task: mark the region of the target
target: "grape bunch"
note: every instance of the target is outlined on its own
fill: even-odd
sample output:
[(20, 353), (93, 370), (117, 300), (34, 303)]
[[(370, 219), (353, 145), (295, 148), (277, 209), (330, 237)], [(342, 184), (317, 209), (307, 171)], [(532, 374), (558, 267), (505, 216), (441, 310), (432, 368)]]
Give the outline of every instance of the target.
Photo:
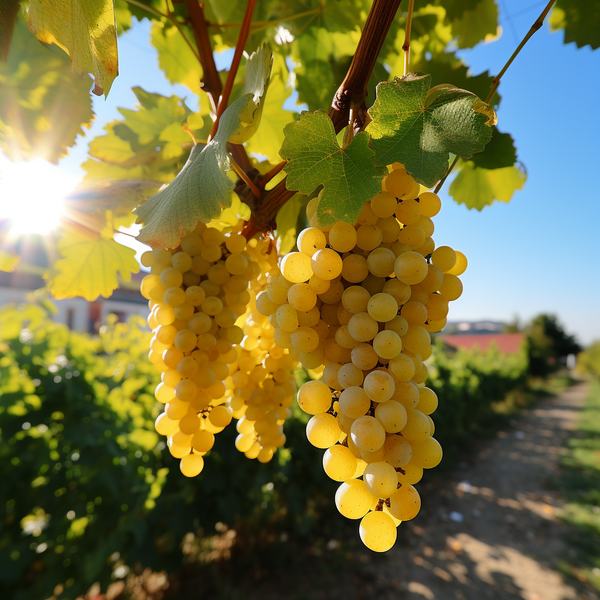
[(167, 444), (171, 455), (181, 460), (180, 469), (185, 476), (192, 477), (200, 474), (204, 465), (203, 455), (213, 447), (215, 434), (223, 430), (232, 420), (232, 408), (227, 404), (230, 375), (238, 360), (238, 346), (245, 337), (244, 329), (235, 323), (246, 311), (251, 299), (249, 285), (262, 275), (261, 264), (252, 258), (239, 226), (227, 233), (201, 223), (193, 231), (184, 235), (178, 248), (169, 250), (159, 247), (142, 254), (142, 265), (151, 268), (151, 273), (144, 278), (141, 285), (141, 294), (148, 299), (151, 312), (147, 321), (154, 333), (149, 358), (161, 373), (161, 382), (155, 390), (156, 399), (166, 407), (154, 424), (157, 432), (168, 437)]
[(276, 345), (273, 338), (274, 331), (269, 322), (256, 308), (256, 296), (266, 288), (269, 275), (277, 272), (277, 255), (268, 239), (259, 240), (253, 239), (248, 242), (247, 251), (261, 270), (259, 275), (250, 282), (251, 299), (247, 311), (242, 317), (245, 336), (238, 348), (238, 358), (230, 367), (231, 374), (226, 383), (229, 398), (228, 403), (234, 418), (238, 419), (236, 427), (239, 434), (235, 443), (237, 449), (251, 459), (257, 458), (262, 464), (270, 461), (276, 449), (285, 443), (286, 437), (283, 431), (283, 424), (291, 415), (291, 408), (296, 390), (293, 372), (297, 366), (297, 361), (290, 352)]
[(424, 385), (428, 372), (424, 361), (432, 354), (430, 333), (440, 331), (446, 324), (449, 302), (457, 299), (463, 291), (459, 276), (466, 268), (466, 257), (448, 246), (435, 247), (433, 218), (442, 207), (438, 195), (427, 191), (420, 193), (420, 187), (400, 164), (394, 164), (383, 183), (383, 191), (365, 204), (354, 226), (340, 221), (323, 228), (316, 218), (319, 196), (308, 203), (307, 211), (310, 227), (302, 231), (297, 240), (298, 251), (284, 256), (278, 273), (270, 279), (268, 289), (257, 297), (256, 306), (274, 327), (273, 339), (280, 347), (296, 354), (303, 366), (322, 376), (303, 385), (298, 394), (298, 405), (312, 417), (306, 426), (309, 443), (324, 450), (323, 467), (330, 478), (341, 483), (335, 498), (338, 510), (349, 519), (361, 519), (359, 533), (365, 545), (375, 551), (387, 551), (395, 544), (398, 523), (414, 518), (420, 510), (420, 497), (414, 486), (422, 477), (424, 468), (436, 467), (442, 457), (441, 445), (433, 438), (434, 424), (431, 415), (439, 404), (436, 393)]

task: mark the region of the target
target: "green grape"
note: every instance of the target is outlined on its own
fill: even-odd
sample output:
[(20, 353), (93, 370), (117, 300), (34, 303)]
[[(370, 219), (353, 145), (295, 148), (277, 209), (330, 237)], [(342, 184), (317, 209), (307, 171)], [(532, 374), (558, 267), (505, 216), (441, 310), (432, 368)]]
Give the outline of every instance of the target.
[(421, 480), (423, 476), (423, 468), (415, 464), (411, 461), (401, 467), (403, 473), (399, 471), (398, 474), (399, 483), (403, 485), (407, 484), (409, 485), (413, 485)]
[(307, 312), (313, 309), (317, 302), (317, 295), (313, 289), (306, 283), (298, 283), (293, 285), (292, 285), (288, 291), (288, 299), (289, 303), (296, 311), (303, 312)]
[(395, 332), (391, 330), (383, 330), (376, 334), (375, 338), (373, 340), (373, 347), (378, 356), (382, 359), (387, 360), (394, 358), (402, 351), (402, 338)]
[(299, 325), (298, 320), (298, 315), (295, 309), (289, 304), (283, 304), (275, 312), (278, 326), (284, 331), (291, 333), (297, 329)]
[(342, 389), (357, 386), (361, 386), (364, 378), (362, 370), (358, 368), (351, 362), (341, 366), (337, 374), (338, 381)]
[(351, 354), (351, 362), (357, 367), (362, 370), (369, 370), (375, 368), (379, 361), (379, 357), (371, 345), (362, 342), (352, 349)]
[(411, 286), (397, 279), (392, 279), (384, 283), (382, 292), (391, 295), (396, 301), (399, 307), (401, 306), (409, 300), (411, 295)]
[(396, 317), (398, 312), (398, 306), (397, 302), (393, 296), (382, 292), (374, 295), (369, 300), (367, 306), (367, 312), (372, 318), (379, 322), (386, 322), (390, 321)]
[(389, 321), (385, 325), (385, 329), (393, 331), (401, 337), (406, 334), (409, 328), (408, 322), (400, 315), (398, 315)]
[(392, 400), (388, 400), (377, 405), (375, 409), (375, 418), (380, 422), (387, 433), (398, 433), (404, 428), (407, 422), (407, 412), (404, 406), (399, 402)]
[(356, 419), (352, 425), (351, 430), (351, 438), (354, 444), (363, 452), (374, 452), (380, 449), (384, 444), (386, 437), (385, 431), (379, 421), (373, 417), (369, 416), (363, 416)]
[(416, 465), (427, 469), (436, 467), (441, 462), (443, 454), (441, 446), (438, 441), (432, 437), (428, 437), (425, 441), (412, 444), (412, 460)]
[(394, 215), (397, 205), (397, 200), (390, 192), (382, 192), (371, 199), (371, 209), (376, 216), (380, 218), (385, 218)]
[(301, 252), (311, 258), (317, 251), (325, 248), (327, 244), (326, 238), (323, 232), (317, 228), (310, 227), (303, 230), (299, 235), (297, 239), (297, 246)]
[(444, 273), (450, 271), (455, 265), (457, 260), (457, 256), (454, 250), (448, 246), (441, 246), (436, 248), (432, 254), (432, 263), (440, 269)]
[(398, 240), (401, 229), (400, 225), (394, 216), (381, 219), (377, 221), (376, 225), (381, 232), (382, 236), (382, 244), (393, 244)]
[(392, 517), (384, 512), (377, 510), (368, 513), (362, 518), (359, 529), (359, 534), (362, 541), (366, 547), (375, 552), (386, 552), (394, 546), (397, 538), (397, 532), (396, 525)]
[(352, 419), (355, 419), (365, 415), (371, 406), (371, 402), (368, 396), (362, 387), (360, 387), (362, 382), (357, 386), (351, 386), (344, 389), (339, 398), (340, 410), (347, 416)]
[(440, 294), (448, 300), (453, 301), (457, 300), (462, 294), (463, 290), (463, 286), (461, 281), (457, 276), (447, 273), (443, 274), (443, 280), (442, 284), (439, 289)]
[(421, 211), (420, 204), (414, 199), (405, 199), (398, 202), (395, 213), (397, 220), (406, 225), (415, 224), (421, 215)]
[(416, 354), (420, 354), (426, 350), (430, 346), (431, 340), (430, 334), (422, 327), (417, 326), (415, 327), (410, 327), (407, 333), (402, 338), (403, 347), (408, 351)]
[(362, 250), (372, 251), (380, 245), (382, 241), (382, 234), (378, 227), (374, 225), (361, 225), (357, 231), (357, 241), (356, 245)]
[(426, 440), (429, 436), (430, 425), (426, 415), (415, 409), (409, 409), (407, 412), (407, 422), (401, 433), (410, 442), (421, 442)]
[(375, 496), (379, 498), (388, 498), (397, 490), (398, 482), (398, 477), (394, 467), (385, 461), (369, 463), (363, 474), (363, 480), (368, 490)]
[(426, 276), (428, 272), (427, 262), (423, 256), (413, 251), (409, 251), (402, 254), (397, 258), (394, 267), (394, 271), (399, 280), (404, 283), (413, 286), (421, 282)]
[(459, 276), (464, 273), (466, 269), (468, 264), (466, 256), (460, 251), (455, 251), (456, 255), (456, 264), (447, 273), (455, 276)]
[(409, 195), (412, 191), (414, 186), (414, 179), (408, 174), (404, 168), (394, 169), (391, 173), (390, 172), (384, 181), (384, 186), (386, 190), (394, 196), (399, 199)]
[(413, 519), (419, 513), (421, 506), (421, 502), (420, 497), (416, 489), (412, 485), (404, 484), (390, 497), (390, 513), (395, 517), (403, 521), (407, 521)]
[(439, 198), (435, 193), (431, 192), (425, 192), (419, 196), (419, 202), (421, 209), (421, 214), (431, 218), (437, 215), (441, 208), (441, 202)]
[(342, 259), (336, 251), (328, 248), (319, 250), (313, 255), (311, 264), (314, 275), (324, 280), (330, 281), (339, 276), (342, 272)]
[(305, 383), (298, 392), (297, 400), (300, 408), (309, 414), (314, 415), (321, 413), (325, 413), (331, 406), (332, 400), (330, 387), (321, 381), (316, 380)]
[(356, 254), (350, 254), (344, 258), (342, 262), (342, 276), (348, 283), (359, 283), (365, 280), (369, 273), (368, 263), (366, 257)]
[(326, 413), (320, 413), (313, 416), (307, 424), (306, 431), (309, 442), (315, 447), (324, 449), (333, 446), (339, 439), (341, 432), (337, 419), (333, 415)]
[(384, 286), (386, 282), (386, 279), (381, 277), (377, 277), (370, 273), (362, 282), (362, 286), (368, 291), (371, 296), (382, 292)]
[(362, 480), (356, 479), (350, 479), (340, 485), (335, 494), (335, 503), (338, 510), (343, 516), (349, 519), (360, 519), (376, 506), (378, 500), (368, 490)]
[(420, 288), (429, 294), (433, 293), (438, 291), (443, 281), (443, 275), (439, 268), (434, 265), (430, 264), (428, 266), (428, 272), (425, 278), (418, 284)]
[(410, 247), (413, 251), (422, 246), (427, 237), (425, 230), (420, 226), (416, 224), (405, 225), (400, 232), (398, 236), (398, 241)]
[(366, 342), (373, 339), (379, 330), (377, 321), (366, 312), (361, 312), (353, 315), (348, 324), (348, 329), (352, 337), (358, 342)]
[(412, 459), (412, 446), (410, 442), (400, 435), (392, 435), (387, 437), (384, 446), (384, 457), (387, 462), (395, 468), (403, 467)]
[(367, 258), (367, 265), (370, 272), (377, 277), (389, 277), (393, 272), (396, 257), (390, 249), (379, 247), (370, 252)]
[(294, 252), (286, 254), (283, 259), (281, 265), (281, 271), (284, 277), (291, 283), (302, 283), (308, 281), (313, 274), (311, 262), (311, 258), (302, 252)]
[(416, 326), (423, 325), (427, 319), (428, 315), (426, 307), (422, 303), (412, 300), (403, 305), (400, 311), (400, 314), (407, 322), (411, 326)]
[(353, 476), (357, 467), (357, 459), (346, 446), (338, 445), (333, 445), (323, 454), (323, 466), (326, 473), (332, 480), (340, 482), (350, 480)]
[(421, 412), (427, 415), (431, 414), (437, 409), (438, 405), (438, 398), (436, 393), (432, 389), (425, 387), (421, 387), (419, 390), (419, 401), (416, 408)]
[(350, 225), (341, 221), (335, 223), (329, 233), (329, 243), (335, 251), (344, 253), (352, 250), (356, 244), (357, 240), (357, 234), (355, 228), (351, 225)]
[(384, 402), (391, 399), (394, 393), (395, 385), (392, 376), (384, 370), (377, 369), (369, 373), (365, 378), (363, 385), (364, 390), (373, 401), (378, 402)]
[(446, 318), (449, 311), (449, 300), (440, 294), (436, 293), (430, 295), (427, 301), (426, 307), (429, 321), (433, 320), (438, 321)]
[[(415, 365), (411, 358), (404, 354), (401, 353), (389, 361), (388, 367), (394, 377), (401, 382), (409, 382), (415, 373)], [(397, 384), (395, 388), (399, 388)]]
[(367, 311), (368, 303), (371, 296), (367, 290), (359, 286), (354, 285), (345, 289), (341, 299), (343, 307), (349, 312), (354, 314)]

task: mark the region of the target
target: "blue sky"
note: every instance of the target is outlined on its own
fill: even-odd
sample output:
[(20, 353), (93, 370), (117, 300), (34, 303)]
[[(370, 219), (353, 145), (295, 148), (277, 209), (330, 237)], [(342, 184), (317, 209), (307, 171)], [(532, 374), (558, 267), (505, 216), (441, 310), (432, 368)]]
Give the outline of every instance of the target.
[[(600, 172), (600, 127), (596, 112), (597, 99), (600, 95), (600, 50), (578, 49), (574, 44), (564, 45), (562, 32), (552, 34), (545, 25), (531, 40), (508, 71), (500, 87), (502, 101), (498, 115), (500, 130), (510, 132), (517, 141), (519, 159), (527, 168), (528, 180), (523, 191), (517, 192), (509, 204), (496, 203), (480, 212), (468, 210), (456, 204), (442, 191), (443, 209), (435, 220), (437, 245), (447, 244), (464, 251), (469, 260), (469, 268), (463, 277), (466, 292), (451, 307), (450, 320), (492, 319), (509, 321), (517, 316), (523, 321), (541, 312), (555, 313), (567, 329), (585, 343), (600, 338), (600, 209), (597, 177)], [(78, 167), (86, 156), (88, 141), (99, 135), (107, 122), (118, 117), (117, 107), (133, 107), (136, 101), (130, 87), (138, 84), (148, 91), (185, 96), (191, 109), (196, 105), (196, 97), (183, 86), (171, 86), (158, 68), (156, 55), (148, 40), (148, 27), (146, 22), (119, 39), (120, 71), (108, 99), (94, 99), (96, 120), (86, 137), (60, 164), (60, 168), (76, 175), (82, 174)], [(462, 53), (475, 74), (486, 70), (497, 73), (534, 21), (545, 2), (532, 2), (525, 6), (518, 0), (499, 1), (503, 34), (499, 41)]]

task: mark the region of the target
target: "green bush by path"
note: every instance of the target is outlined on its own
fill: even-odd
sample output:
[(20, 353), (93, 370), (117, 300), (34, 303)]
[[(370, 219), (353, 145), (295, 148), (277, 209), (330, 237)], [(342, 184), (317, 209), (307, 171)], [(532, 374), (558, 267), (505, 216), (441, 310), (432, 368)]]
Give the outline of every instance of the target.
[(600, 379), (600, 341), (597, 341), (581, 352), (577, 357), (576, 370), (581, 373), (593, 376), (594, 377)]

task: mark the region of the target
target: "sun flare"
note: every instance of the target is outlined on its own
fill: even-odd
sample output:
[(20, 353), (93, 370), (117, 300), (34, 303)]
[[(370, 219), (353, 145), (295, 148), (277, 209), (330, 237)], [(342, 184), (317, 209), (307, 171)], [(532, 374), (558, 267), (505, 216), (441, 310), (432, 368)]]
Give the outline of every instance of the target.
[(27, 162), (14, 163), (0, 155), (0, 226), (5, 220), (9, 220), (9, 231), (11, 236), (30, 234), (46, 235), (58, 225), (64, 206), (64, 197), (75, 187), (77, 180), (61, 171), (59, 167), (40, 159)]

